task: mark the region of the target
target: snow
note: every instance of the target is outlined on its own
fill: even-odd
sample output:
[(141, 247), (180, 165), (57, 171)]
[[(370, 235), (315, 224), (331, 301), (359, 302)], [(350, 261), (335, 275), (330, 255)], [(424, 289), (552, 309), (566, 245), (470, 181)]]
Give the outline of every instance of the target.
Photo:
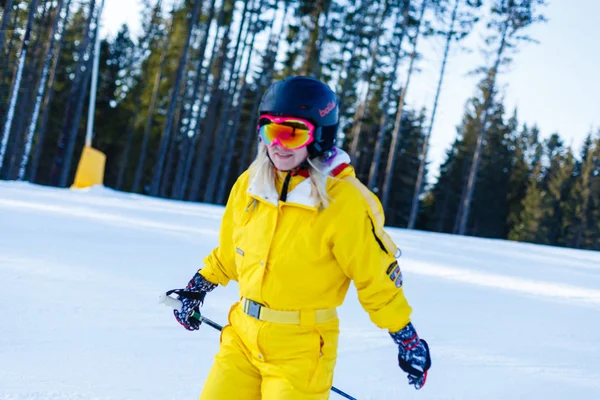
[[(183, 287), (208, 253), (217, 243), (222, 207), (164, 200), (112, 191), (101, 187), (83, 190), (56, 189), (22, 183), (0, 181), (0, 400), (74, 400), (197, 399), (218, 347), (220, 333), (207, 326), (194, 333), (180, 328), (168, 308), (157, 303), (158, 295), (168, 289)], [(395, 347), (387, 333), (375, 327), (360, 306), (352, 287), (340, 311), (341, 325), (339, 356), (333, 385), (359, 399), (600, 399), (600, 253), (397, 229), (388, 230), (401, 247), (405, 292), (414, 310), (412, 319), (419, 333), (430, 344), (433, 364), (425, 388), (416, 392), (397, 365)], [(224, 324), (230, 305), (238, 299), (235, 282), (208, 295), (203, 313), (215, 321)], [(331, 399), (343, 399), (332, 392)]]

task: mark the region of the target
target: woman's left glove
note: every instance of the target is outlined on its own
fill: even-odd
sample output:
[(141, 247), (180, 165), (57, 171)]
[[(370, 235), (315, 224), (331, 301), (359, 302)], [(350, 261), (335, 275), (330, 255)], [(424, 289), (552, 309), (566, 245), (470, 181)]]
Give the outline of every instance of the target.
[(421, 389), (425, 384), (427, 376), (427, 372), (431, 366), (431, 359), (428, 345), (425, 340), (420, 339), (412, 323), (410, 323), (398, 332), (389, 332), (399, 349), (398, 360), (400, 368), (408, 374), (408, 378), (409, 384), (414, 385), (416, 389)]
[(178, 290), (177, 292), (179, 299), (182, 303), (181, 311), (174, 310), (174, 315), (178, 322), (185, 328), (190, 331), (198, 330), (202, 321), (191, 317), (195, 312), (199, 312), (199, 308), (203, 304), (206, 294), (214, 289), (217, 285), (212, 283), (197, 272), (196, 272), (184, 290)]

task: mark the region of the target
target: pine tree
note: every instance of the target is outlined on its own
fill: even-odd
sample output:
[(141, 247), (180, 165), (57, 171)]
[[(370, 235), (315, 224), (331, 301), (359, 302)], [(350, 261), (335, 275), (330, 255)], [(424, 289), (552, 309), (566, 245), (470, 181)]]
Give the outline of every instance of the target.
[[(208, 63), (203, 76), (203, 82), (199, 98), (199, 102), (197, 114), (194, 120), (194, 127), (192, 131), (192, 137), (185, 163), (183, 168), (181, 186), (179, 196), (184, 197), (187, 190), (190, 179), (193, 183), (190, 191), (189, 198), (195, 201), (198, 197), (199, 189), (198, 185), (203, 177), (205, 161), (205, 155), (210, 145), (211, 133), (204, 129), (207, 118), (212, 96), (208, 95), (210, 87), (209, 84), (209, 78), (213, 72), (213, 68), (216, 62), (217, 46), (221, 43), (227, 42), (229, 33), (229, 26), (224, 27), (225, 16), (229, 13), (224, 3), (221, 7), (216, 25), (216, 29)], [(220, 75), (216, 75), (212, 86), (218, 86), (220, 82)], [(193, 174), (190, 178), (190, 171), (194, 163)], [(200, 152), (196, 154), (198, 148)]]
[[(377, 7), (372, 20), (375, 28), (370, 36), (370, 49), (368, 59), (368, 67), (364, 74), (365, 85), (364, 94), (360, 96), (359, 104), (356, 108), (352, 118), (353, 122), (349, 134), (351, 141), (349, 148), (349, 152), (353, 160), (358, 163), (362, 153), (361, 139), (363, 130), (363, 123), (365, 122), (367, 110), (370, 102), (381, 97), (382, 91), (378, 92), (375, 86), (372, 82), (382, 78), (375, 73), (381, 56), (380, 45), (383, 40), (382, 36), (384, 33), (384, 22), (391, 11), (390, 2), (386, 0), (383, 4), (376, 3)], [(381, 88), (381, 81), (378, 86)], [(364, 160), (368, 157), (362, 157)], [(375, 93), (371, 93), (374, 89)]]
[[(119, 160), (119, 156), (123, 156), (124, 165), (130, 164), (128, 161), (132, 138), (129, 134), (131, 123), (134, 119), (135, 106), (130, 103), (123, 104), (133, 84), (134, 44), (127, 26), (123, 25), (112, 42), (102, 41), (101, 45), (99, 74), (95, 114), (95, 130), (101, 134), (96, 136), (94, 147), (106, 154), (108, 160)], [(104, 184), (110, 187), (120, 187), (119, 180), (121, 163), (113, 162), (108, 162), (106, 166)]]
[[(155, 120), (160, 116), (155, 116), (160, 91), (167, 60), (168, 53), (171, 48), (173, 33), (173, 19), (175, 12), (175, 6), (172, 10), (171, 17), (166, 23), (166, 28), (163, 32), (159, 29), (164, 24), (159, 1), (153, 9), (152, 18), (147, 22), (142, 49), (148, 47), (152, 50), (142, 65), (142, 76), (149, 82), (141, 88), (140, 110), (136, 118), (145, 122), (138, 157), (132, 188), (133, 193), (140, 193), (140, 186), (146, 187), (145, 182), (150, 180), (151, 173), (146, 163), (147, 155)], [(138, 83), (138, 88), (142, 83), (141, 79)], [(146, 177), (144, 171), (148, 172)]]
[[(457, 129), (458, 137), (451, 146), (447, 153), (446, 159), (440, 167), (440, 173), (439, 178), (432, 188), (433, 196), (429, 205), (429, 215), (423, 217), (429, 221), (426, 229), (442, 232), (455, 233), (460, 220), (459, 204), (465, 190), (471, 161), (470, 157), (473, 153), (477, 139), (486, 98), (488, 85), (484, 79), (479, 85), (478, 94), (467, 102), (465, 111), (461, 125)], [(491, 117), (489, 123), (499, 135), (503, 131), (502, 122), (503, 110), (501, 103), (494, 101), (494, 108), (490, 113)], [(506, 193), (501, 194), (505, 197)]]
[[(245, 104), (244, 100), (249, 87), (248, 80), (253, 53), (257, 35), (267, 24), (260, 20), (260, 15), (263, 11), (264, 5), (264, 0), (258, 1), (258, 7), (254, 9), (251, 23), (248, 54), (245, 56), (246, 60), (241, 79), (241, 86), (237, 95), (237, 106), (232, 125), (227, 135), (227, 148), (230, 150), (226, 152), (222, 165), (222, 170), (216, 200), (218, 204), (224, 204), (226, 201), (226, 187), (231, 188), (229, 176), (237, 141), (239, 137), (238, 129), (241, 116)], [(274, 21), (271, 21), (271, 27)]]
[[(59, 26), (61, 22), (61, 13), (63, 9), (64, 0), (59, 0), (57, 5), (49, 41), (44, 58), (44, 62), (36, 92), (36, 96), (30, 123), (29, 123), (23, 156), (21, 160), (18, 179), (22, 181), (25, 177), (26, 169), (28, 164), (38, 122), (39, 115), (46, 92), (47, 81), (51, 68), (54, 52), (56, 42), (55, 37), (59, 31)], [(66, 5), (67, 13), (70, 6), (70, 0), (67, 0)], [(55, 75), (51, 74), (52, 78)]]
[(62, 17), (60, 31), (60, 37), (54, 54), (52, 54), (52, 64), (49, 71), (47, 93), (43, 100), (42, 109), (42, 117), (39, 123), (39, 131), (36, 138), (35, 145), (35, 151), (29, 169), (29, 181), (36, 182), (41, 158), (45, 147), (46, 137), (50, 123), (50, 116), (54, 98), (55, 92), (58, 68), (63, 55), (63, 49), (68, 36), (67, 29), (71, 7), (71, 0), (67, 0), (67, 5), (65, 6), (64, 17)]
[(170, 143), (174, 114), (176, 108), (179, 100), (179, 96), (181, 89), (181, 85), (188, 58), (191, 37), (194, 28), (198, 20), (201, 5), (202, 1), (195, 1), (193, 7), (191, 15), (187, 24), (187, 33), (185, 42), (179, 61), (175, 77), (174, 85), (172, 89), (166, 118), (167, 118), (160, 144), (157, 160), (153, 176), (150, 194), (154, 196), (158, 196), (163, 176), (163, 169), (165, 164), (168, 147)]
[(13, 0), (7, 0), (4, 5), (3, 15), (2, 20), (0, 26), (0, 61), (4, 53), (4, 48), (3, 47), (5, 40), (5, 36), (10, 19), (13, 6)]
[(425, 112), (417, 113), (406, 108), (402, 118), (402, 125), (401, 129), (403, 133), (399, 139), (398, 148), (398, 161), (394, 165), (394, 169), (391, 173), (392, 178), (390, 182), (394, 189), (390, 192), (388, 212), (386, 214), (386, 223), (392, 226), (407, 227), (411, 209), (412, 192), (417, 178), (420, 152), (425, 139), (425, 130), (424, 126)]
[[(507, 195), (508, 207), (508, 215), (506, 219), (506, 228), (507, 236), (519, 224), (523, 208), (523, 200), (525, 197), (529, 180), (533, 170), (539, 161), (540, 155), (536, 155), (536, 151), (540, 152), (541, 148), (538, 138), (539, 132), (537, 127), (530, 128), (526, 125), (523, 125), (520, 131), (512, 135), (510, 139), (513, 155), (510, 173), (509, 190)], [(517, 112), (516, 110), (508, 126), (512, 126), (511, 131), (515, 132), (515, 126), (517, 122)]]
[[(363, 0), (355, 4), (355, 8), (344, 16), (342, 21), (340, 21), (342, 34), (338, 39), (335, 35), (336, 31), (334, 29), (332, 35), (336, 41), (343, 44), (340, 50), (340, 57), (332, 59), (330, 63), (331, 67), (340, 71), (338, 82), (338, 90), (340, 122), (339, 124), (341, 133), (346, 132), (348, 127), (351, 127), (351, 120), (352, 114), (349, 110), (352, 104), (356, 103), (357, 99), (357, 86), (360, 80), (360, 63), (363, 58), (361, 54), (365, 48), (364, 42), (368, 42), (369, 35), (367, 30), (371, 28), (365, 23), (368, 17), (369, 1)], [(339, 147), (347, 147), (347, 135), (343, 135), (340, 139)]]
[[(388, 111), (392, 102), (393, 86), (396, 84), (399, 62), (403, 54), (402, 46), (403, 46), (404, 37), (409, 35), (407, 34), (410, 18), (409, 14), (410, 8), (410, 0), (403, 0), (401, 6), (395, 11), (396, 15), (395, 27), (399, 32), (394, 36), (397, 36), (396, 41), (391, 43), (390, 48), (394, 48), (393, 64), (388, 77), (384, 91), (386, 93), (382, 106), (383, 111), (381, 114), (377, 136), (375, 143), (374, 157), (372, 159), (367, 186), (373, 191), (378, 191), (379, 187), (378, 183), (380, 175), (379, 171), (381, 163), (382, 151), (388, 131)], [(403, 104), (398, 109), (400, 113), (402, 112)], [(404, 85), (402, 94), (406, 88)], [(420, 25), (420, 20), (416, 22)], [(423, 1), (424, 6), (427, 3)]]
[[(550, 202), (549, 206), (545, 211), (544, 225), (547, 232), (543, 242), (552, 245), (564, 245), (563, 241), (566, 215), (568, 211), (567, 206), (567, 202), (573, 181), (572, 178), (574, 166), (574, 158), (570, 149), (565, 149), (562, 147), (557, 149), (556, 155), (551, 160), (551, 165), (547, 172), (546, 181), (549, 198)], [(550, 140), (554, 139), (553, 135)]]
[(78, 129), (81, 115), (78, 109), (83, 100), (84, 93), (88, 92), (86, 82), (89, 78), (91, 55), (90, 43), (93, 43), (94, 36), (92, 26), (95, 18), (96, 0), (92, 0), (89, 8), (83, 37), (77, 49), (77, 62), (74, 75), (70, 87), (68, 98), (63, 115), (63, 120), (61, 128), (61, 132), (57, 142), (57, 147), (52, 168), (50, 172), (52, 185), (63, 187), (67, 187), (67, 180), (71, 172), (71, 163), (75, 145), (77, 129)]
[(525, 198), (523, 202), (523, 210), (520, 217), (520, 221), (509, 234), (509, 239), (549, 245), (563, 245), (565, 234), (565, 219), (568, 214), (568, 200), (573, 182), (574, 158), (570, 149), (566, 149), (560, 136), (555, 133), (544, 142), (544, 156), (538, 163), (530, 180)]
[[(434, 124), (437, 108), (445, 73), (450, 48), (453, 41), (460, 41), (467, 37), (474, 25), (478, 20), (478, 16), (473, 11), (481, 7), (482, 1), (466, 1), (466, 10), (460, 10), (462, 0), (455, 0), (451, 13), (449, 27), (437, 33), (442, 34), (446, 37), (446, 42), (442, 59), (440, 74), (427, 131), (426, 137), (421, 150), (418, 174), (416, 180), (408, 226), (409, 229), (413, 229), (415, 225), (419, 213), (420, 197), (424, 187), (426, 163), (431, 135)], [(434, 9), (442, 19), (445, 13), (445, 8), (442, 4), (438, 4)]]
[(508, 236), (510, 240), (520, 241), (534, 243), (544, 243), (547, 236), (547, 228), (543, 222), (548, 202), (548, 195), (543, 187), (542, 180), (542, 165), (539, 161), (530, 177), (525, 196), (522, 203), (522, 211), (518, 223), (514, 225)]
[(511, 171), (513, 160), (513, 153), (510, 140), (518, 123), (514, 118), (509, 119), (508, 123), (504, 123), (504, 108), (501, 103), (494, 107), (494, 114), (489, 117), (490, 123), (486, 135), (482, 151), (480, 168), (473, 198), (473, 205), (468, 223), (468, 229), (473, 235), (492, 238), (506, 238), (506, 222), (509, 211), (509, 199)]
[[(221, 162), (219, 159), (207, 159), (213, 145), (219, 139), (216, 136), (217, 118), (224, 93), (220, 88), (223, 79), (225, 68), (228, 63), (227, 51), (230, 41), (231, 24), (226, 22), (231, 16), (233, 12), (233, 3), (225, 2), (222, 6), (222, 12), (225, 19), (218, 18), (223, 21), (224, 28), (219, 40), (214, 41), (213, 53), (216, 57), (209, 63), (210, 67), (208, 71), (213, 78), (211, 88), (207, 93), (208, 101), (204, 113), (204, 117), (198, 124), (194, 135), (202, 134), (198, 142), (198, 150), (195, 158), (188, 198), (195, 201), (201, 198), (206, 201), (206, 196), (213, 194), (208, 194), (204, 184), (206, 167), (210, 167), (213, 163)], [(204, 189), (204, 196), (200, 197), (201, 189)]]
[(28, 16), (23, 43), (20, 51), (17, 70), (12, 90), (11, 91), (7, 114), (2, 131), (2, 136), (0, 142), (0, 172), (4, 165), (4, 157), (8, 149), (9, 140), (13, 126), (12, 126), (14, 118), (15, 110), (17, 103), (21, 86), (21, 82), (25, 65), (27, 58), (28, 48), (31, 38), (31, 33), (38, 0), (33, 0), (29, 6)]
[[(255, 87), (253, 88), (254, 96), (250, 110), (250, 116), (247, 129), (243, 139), (241, 150), (241, 158), (238, 164), (237, 176), (241, 175), (245, 169), (249, 166), (249, 159), (253, 158), (257, 148), (256, 146), (251, 146), (252, 140), (256, 132), (255, 128), (256, 124), (259, 104), (261, 97), (266, 89), (272, 82), (275, 71), (275, 64), (278, 51), (283, 40), (283, 35), (285, 31), (285, 24), (281, 24), (280, 31), (276, 33), (271, 33), (268, 43), (262, 58), (260, 72), (255, 80)], [(283, 4), (284, 9), (283, 20), (285, 21), (291, 7), (286, 0)]]
[(383, 180), (381, 201), (384, 209), (388, 209), (388, 200), (390, 195), (392, 176), (395, 166), (399, 143), (403, 134), (402, 127), (402, 116), (405, 108), (406, 96), (414, 69), (415, 62), (417, 55), (417, 48), (418, 40), (421, 35), (421, 26), (424, 25), (424, 16), (429, 4), (429, 0), (422, 0), (422, 2), (419, 13), (417, 17), (415, 32), (412, 39), (413, 48), (410, 54), (410, 60), (405, 83), (398, 98), (398, 108), (395, 117), (394, 125), (391, 136), (391, 142), (388, 151), (387, 163)]
[(588, 222), (589, 229), (585, 234), (585, 243), (584, 245), (586, 249), (600, 250), (600, 241), (598, 241), (598, 237), (600, 237), (600, 129), (599, 129), (594, 140), (594, 149), (592, 153), (593, 163), (593, 169), (591, 173), (590, 184), (590, 191), (591, 195), (589, 215), (590, 215), (590, 219)]
[[(205, 97), (207, 82), (206, 76), (203, 72), (203, 66), (207, 55), (206, 50), (210, 37), (210, 30), (216, 11), (216, 0), (212, 0), (208, 14), (203, 22), (204, 26), (202, 37), (202, 41), (195, 60), (196, 64), (193, 73), (195, 74), (192, 84), (192, 92), (190, 95), (187, 114), (184, 118), (184, 123), (181, 129), (186, 145), (182, 148), (179, 159), (172, 193), (172, 197), (176, 199), (182, 199), (185, 193), (191, 164), (198, 139), (198, 137), (193, 134), (195, 126), (199, 123), (200, 116), (205, 102)], [(219, 27), (217, 26), (217, 37)]]
[(563, 225), (564, 233), (561, 239), (562, 244), (569, 247), (580, 248), (586, 248), (593, 240), (590, 236), (590, 221), (594, 218), (591, 214), (593, 199), (591, 189), (591, 183), (595, 166), (593, 141), (591, 135), (588, 135), (584, 143), (581, 155), (581, 160), (576, 162), (574, 174), (574, 181), (572, 184), (572, 189), (563, 205), (564, 219)]
[(478, 172), (482, 146), (487, 127), (492, 95), (495, 91), (496, 79), (501, 64), (505, 64), (511, 60), (505, 56), (507, 50), (516, 48), (517, 41), (532, 40), (526, 36), (520, 34), (522, 30), (537, 22), (544, 21), (544, 16), (538, 13), (538, 8), (544, 5), (545, 0), (497, 0), (492, 9), (492, 14), (495, 18), (490, 21), (489, 25), (495, 32), (487, 41), (493, 43), (499, 36), (499, 41), (496, 52), (494, 65), (489, 69), (484, 68), (488, 79), (487, 93), (483, 108), (482, 120), (470, 169), (467, 185), (462, 197), (459, 212), (460, 220), (458, 226), (457, 233), (462, 235), (466, 234), (470, 210), (470, 206), (474, 191)]

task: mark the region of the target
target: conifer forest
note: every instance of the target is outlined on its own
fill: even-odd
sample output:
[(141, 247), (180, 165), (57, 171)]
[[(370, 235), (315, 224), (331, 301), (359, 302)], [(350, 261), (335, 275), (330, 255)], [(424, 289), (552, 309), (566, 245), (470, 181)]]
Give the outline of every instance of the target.
[[(593, 250), (600, 250), (600, 129), (590, 131), (584, 143), (571, 143), (559, 133), (541, 132), (537, 126), (520, 121), (518, 109), (505, 109), (498, 81), (525, 43), (537, 40), (529, 35), (530, 26), (547, 23), (544, 13), (547, 0), (141, 0), (141, 33), (135, 37), (125, 24), (117, 34), (96, 41), (105, 0), (0, 0), (0, 179), (63, 187), (71, 186), (85, 141), (92, 82), (96, 85), (93, 147), (106, 154), (104, 185), (117, 190), (185, 201), (224, 204), (238, 175), (246, 169), (255, 156), (257, 107), (264, 90), (275, 80), (292, 75), (309, 75), (325, 81), (339, 96), (340, 118), (337, 145), (350, 154), (359, 179), (379, 196), (390, 226)], [(447, 60), (454, 50), (463, 48), (475, 28), (485, 31), (485, 62), (472, 68), (478, 79), (436, 176), (431, 176), (428, 150), (444, 81)], [(427, 108), (411, 109), (407, 102), (411, 95), (410, 86), (422, 57), (420, 42), (436, 36), (441, 43), (437, 76), (437, 96)], [(96, 83), (92, 71), (98, 58)]]

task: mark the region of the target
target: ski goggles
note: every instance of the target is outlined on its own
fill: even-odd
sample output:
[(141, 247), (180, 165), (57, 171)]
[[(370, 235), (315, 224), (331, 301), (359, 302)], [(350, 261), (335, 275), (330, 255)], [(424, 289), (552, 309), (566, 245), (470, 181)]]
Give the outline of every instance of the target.
[(260, 137), (265, 144), (270, 147), (276, 143), (290, 150), (294, 150), (302, 148), (308, 145), (313, 141), (315, 129), (314, 125), (308, 121), (301, 118), (293, 117), (281, 117), (268, 115), (260, 116), (257, 127)]

